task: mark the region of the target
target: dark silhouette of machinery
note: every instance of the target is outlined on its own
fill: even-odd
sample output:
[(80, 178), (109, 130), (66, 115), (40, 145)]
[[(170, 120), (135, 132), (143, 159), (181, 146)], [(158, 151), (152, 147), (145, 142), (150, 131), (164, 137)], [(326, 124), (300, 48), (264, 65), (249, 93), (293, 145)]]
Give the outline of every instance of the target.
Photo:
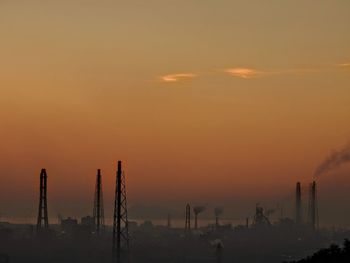
[(186, 210), (185, 225), (185, 230), (188, 231), (191, 229), (191, 211), (190, 204), (187, 204), (186, 206)]
[(47, 176), (46, 169), (41, 169), (40, 178), (40, 190), (39, 205), (37, 221), (37, 230), (38, 232), (44, 229), (48, 229), (49, 227), (48, 217), (47, 198)]
[(99, 168), (97, 171), (96, 182), (95, 191), (94, 202), (93, 215), (95, 227), (96, 234), (100, 234), (102, 228), (103, 230), (104, 226), (104, 212), (103, 199), (102, 184), (102, 180), (101, 171)]
[(128, 227), (127, 206), (126, 185), (125, 178), (125, 174), (122, 169), (122, 164), (119, 160), (117, 166), (115, 195), (113, 225), (113, 253), (114, 261), (119, 263), (122, 262), (128, 262), (129, 252), (129, 234)]
[(253, 224), (255, 227), (270, 226), (271, 224), (268, 218), (264, 213), (264, 211), (263, 207), (259, 206), (259, 204), (256, 205), (256, 210), (254, 218)]
[(197, 229), (198, 227), (198, 215), (205, 210), (205, 207), (203, 206), (197, 206), (193, 208), (193, 209), (195, 216), (195, 223), (194, 228)]

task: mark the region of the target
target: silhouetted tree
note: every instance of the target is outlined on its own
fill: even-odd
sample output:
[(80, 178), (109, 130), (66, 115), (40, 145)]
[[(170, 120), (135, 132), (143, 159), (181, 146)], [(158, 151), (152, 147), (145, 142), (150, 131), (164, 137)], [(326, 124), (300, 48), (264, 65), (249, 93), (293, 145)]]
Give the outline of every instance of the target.
[(301, 260), (297, 261), (289, 262), (292, 263), (341, 263), (350, 262), (350, 242), (347, 238), (344, 242), (344, 244), (343, 248), (341, 248), (337, 245), (333, 244), (328, 248), (324, 249), (322, 249), (314, 253), (313, 255)]

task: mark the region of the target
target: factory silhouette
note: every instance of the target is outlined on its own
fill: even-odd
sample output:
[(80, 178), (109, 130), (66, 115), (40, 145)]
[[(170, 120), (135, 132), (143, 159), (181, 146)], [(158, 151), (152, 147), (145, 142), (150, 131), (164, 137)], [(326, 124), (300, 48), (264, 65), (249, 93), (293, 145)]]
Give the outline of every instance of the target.
[[(147, 220), (141, 224), (128, 219), (128, 213), (126, 183), (126, 174), (122, 167), (122, 161), (117, 162), (112, 226), (106, 225), (103, 197), (103, 179), (101, 170), (97, 169), (92, 215), (81, 218), (80, 222), (73, 217), (59, 218), (59, 224), (50, 225), (49, 218), (48, 185), (48, 177), (46, 169), (40, 171), (39, 202), (36, 226), (25, 224), (12, 224), (8, 222), (0, 222), (0, 263), (19, 262), (159, 262), (294, 262), (333, 242), (341, 243), (349, 235), (349, 231), (330, 231), (319, 227), (317, 191), (316, 180), (308, 185), (308, 200), (302, 197), (302, 186), (300, 182), (296, 182), (295, 191), (294, 218), (281, 217), (278, 222), (271, 222), (269, 215), (274, 212), (257, 203), (251, 223), (247, 217), (244, 225), (221, 224), (220, 219), (224, 211), (224, 207), (214, 207), (213, 212), (213, 224), (200, 228), (199, 223), (201, 215), (208, 207), (189, 204), (184, 204), (183, 227), (173, 227), (171, 214), (167, 215), (166, 226), (158, 226)], [(307, 214), (303, 213), (303, 206), (307, 202)]]

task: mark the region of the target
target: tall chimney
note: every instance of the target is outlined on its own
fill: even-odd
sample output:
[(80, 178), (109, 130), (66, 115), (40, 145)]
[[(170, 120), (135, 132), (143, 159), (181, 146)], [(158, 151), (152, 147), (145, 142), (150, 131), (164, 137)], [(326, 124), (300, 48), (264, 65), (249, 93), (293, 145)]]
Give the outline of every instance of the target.
[(315, 181), (314, 181), (310, 184), (309, 201), (309, 222), (312, 228), (315, 229), (318, 227), (318, 221), (317, 202), (317, 186)]
[(301, 225), (302, 221), (302, 212), (301, 195), (301, 186), (300, 182), (297, 182), (296, 187), (296, 198), (295, 215), (295, 221), (296, 225)]
[(188, 231), (191, 229), (191, 213), (190, 204), (187, 204), (186, 207), (186, 211), (185, 226), (185, 230)]
[(167, 221), (167, 227), (170, 228), (171, 228), (171, 216), (172, 215), (168, 214)]
[(102, 178), (101, 171), (99, 168), (97, 171), (96, 181), (95, 192), (94, 205), (93, 212), (93, 216), (95, 224), (95, 229), (97, 234), (100, 234), (101, 230), (101, 228), (104, 228), (104, 213), (103, 202), (102, 183)]
[(195, 215), (195, 219), (194, 228), (197, 229), (198, 229), (198, 213), (194, 213)]
[(41, 169), (40, 178), (40, 192), (39, 205), (37, 221), (37, 231), (39, 231), (43, 229), (47, 229), (49, 227), (48, 218), (47, 196), (47, 176), (46, 169)]

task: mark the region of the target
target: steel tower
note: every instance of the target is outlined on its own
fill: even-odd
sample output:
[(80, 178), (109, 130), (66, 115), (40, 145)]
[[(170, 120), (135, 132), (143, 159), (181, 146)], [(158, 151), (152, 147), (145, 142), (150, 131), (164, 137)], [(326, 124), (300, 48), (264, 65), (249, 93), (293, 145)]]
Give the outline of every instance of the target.
[(119, 263), (122, 262), (128, 261), (129, 243), (128, 221), (127, 214), (127, 204), (126, 191), (125, 174), (122, 170), (122, 165), (121, 161), (118, 161), (116, 177), (115, 200), (114, 205), (113, 238), (113, 254), (115, 261)]
[(103, 230), (104, 226), (104, 215), (103, 198), (102, 185), (102, 181), (101, 170), (99, 169), (97, 170), (96, 183), (95, 192), (94, 203), (93, 216), (95, 224), (95, 229), (97, 234), (100, 234), (101, 230), (101, 227)]
[(48, 229), (49, 225), (48, 220), (47, 198), (47, 176), (46, 169), (41, 169), (40, 178), (40, 190), (39, 205), (37, 221), (37, 231), (39, 231), (42, 229)]

